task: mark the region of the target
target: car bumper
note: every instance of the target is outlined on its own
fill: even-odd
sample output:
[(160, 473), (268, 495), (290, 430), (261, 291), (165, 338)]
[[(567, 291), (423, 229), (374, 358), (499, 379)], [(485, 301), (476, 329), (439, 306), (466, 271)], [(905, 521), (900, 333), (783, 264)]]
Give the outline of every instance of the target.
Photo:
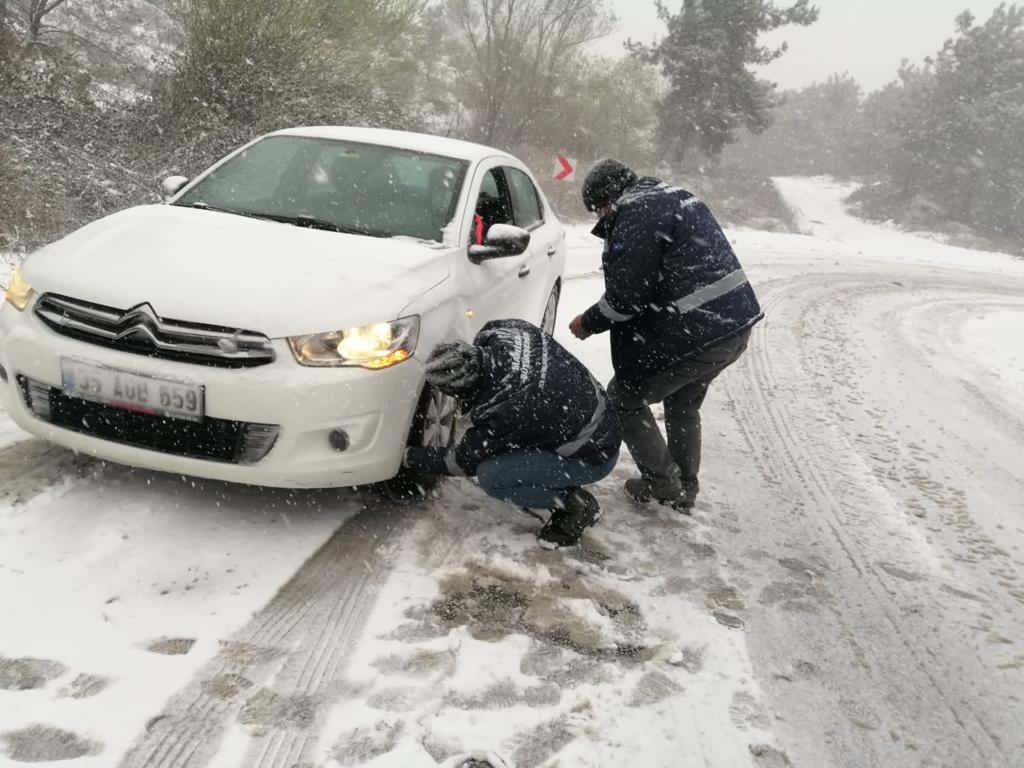
[[(48, 329), (31, 311), (19, 312), (7, 304), (0, 307), (0, 363), (7, 373), (7, 381), (0, 384), (0, 400), (12, 419), (27, 432), (85, 455), (147, 469), (246, 484), (290, 488), (348, 487), (383, 481), (397, 474), (423, 379), (422, 364), (415, 358), (382, 372), (354, 368), (310, 368), (297, 365), (285, 341), (275, 342), (277, 358), (273, 364), (247, 369), (229, 369), (192, 365), (121, 352), (67, 338)], [(28, 406), (18, 381), (21, 376), (54, 388), (61, 387), (61, 358), (72, 358), (145, 376), (196, 383), (205, 386), (206, 418), (279, 426), (276, 442), (264, 458), (251, 465), (195, 458), (121, 443), (52, 424), (38, 417)], [(334, 449), (328, 437), (336, 429), (347, 433), (349, 445), (344, 452)]]

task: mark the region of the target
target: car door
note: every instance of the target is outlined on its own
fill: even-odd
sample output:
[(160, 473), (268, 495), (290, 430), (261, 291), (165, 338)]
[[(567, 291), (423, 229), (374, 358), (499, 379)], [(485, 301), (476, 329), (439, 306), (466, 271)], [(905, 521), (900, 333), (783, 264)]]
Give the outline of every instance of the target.
[(506, 165), (503, 170), (511, 196), (515, 224), (531, 233), (531, 239), (528, 251), (518, 271), (520, 317), (535, 323), (540, 323), (549, 294), (558, 276), (555, 265), (562, 237), (561, 227), (553, 217), (546, 214), (541, 195), (531, 177), (522, 169)]
[(459, 258), (459, 294), (464, 307), (469, 337), (491, 320), (523, 316), (525, 309), (522, 296), (520, 271), (527, 259), (527, 255), (489, 260), (477, 265), (469, 260), (468, 249), (471, 244), (480, 243), (486, 238), (487, 230), (496, 223), (514, 224), (514, 218), (510, 193), (503, 170), (498, 162), (484, 162), (478, 167), (469, 196), (469, 222), (465, 232), (465, 255)]

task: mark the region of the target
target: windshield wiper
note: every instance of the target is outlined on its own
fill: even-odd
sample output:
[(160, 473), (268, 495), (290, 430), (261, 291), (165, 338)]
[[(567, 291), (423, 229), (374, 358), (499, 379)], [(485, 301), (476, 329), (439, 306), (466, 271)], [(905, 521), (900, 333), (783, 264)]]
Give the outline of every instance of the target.
[(244, 216), (252, 216), (249, 212), (214, 206), (202, 201), (196, 201), (191, 203), (172, 203), (176, 207), (186, 207), (201, 210), (206, 210)]
[(203, 210), (214, 211), (284, 223), (306, 228), (349, 234), (381, 238), (388, 238), (390, 234), (377, 232), (357, 227), (342, 225), (306, 214), (290, 215), (285, 215), (243, 210), (232, 209), (214, 206), (202, 201), (196, 201), (188, 204), (177, 203), (173, 205)]
[(258, 218), (262, 218), (282, 223), (290, 224), (301, 227), (341, 233), (383, 238), (389, 235), (377, 232), (357, 227), (342, 225), (306, 214), (290, 215), (284, 215), (265, 213), (249, 213), (248, 215)]
[(444, 244), (441, 240), (425, 238), (408, 235), (391, 235), (390, 239), (416, 243), (434, 248), (443, 248)]

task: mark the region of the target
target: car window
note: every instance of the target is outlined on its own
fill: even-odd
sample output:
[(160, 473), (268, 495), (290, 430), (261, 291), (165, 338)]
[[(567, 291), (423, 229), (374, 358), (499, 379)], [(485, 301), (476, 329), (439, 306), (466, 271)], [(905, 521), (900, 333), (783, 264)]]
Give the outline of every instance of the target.
[(475, 209), (473, 229), (471, 233), (471, 242), (479, 244), (483, 242), (491, 226), (498, 223), (513, 224), (514, 220), (511, 202), (508, 192), (505, 176), (500, 169), (491, 169), (485, 176), (482, 182)]
[(514, 168), (505, 168), (504, 173), (509, 185), (516, 225), (526, 229), (531, 229), (543, 223), (543, 211), (538, 192), (532, 181), (526, 173)]
[(256, 215), (285, 218), (303, 216), (324, 221), (341, 228), (382, 236), (407, 236), (440, 242), (443, 229), (453, 218), (468, 164), (457, 159), (420, 153), (393, 147), (303, 137), (279, 136), (262, 140), (212, 172), (176, 202), (181, 205), (201, 203), (214, 207)]

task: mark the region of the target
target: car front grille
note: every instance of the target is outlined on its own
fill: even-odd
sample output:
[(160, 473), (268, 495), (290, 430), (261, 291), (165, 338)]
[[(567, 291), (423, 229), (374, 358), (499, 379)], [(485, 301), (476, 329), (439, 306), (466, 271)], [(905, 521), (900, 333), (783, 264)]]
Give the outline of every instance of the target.
[(273, 425), (207, 418), (200, 423), (127, 411), (69, 396), (61, 390), (23, 376), (17, 377), (25, 404), (38, 418), (55, 426), (114, 442), (185, 457), (246, 465), (258, 463), (272, 450), (279, 433), (279, 426)]
[(255, 367), (273, 362), (275, 355), (270, 338), (254, 332), (160, 318), (148, 303), (123, 310), (53, 294), (44, 294), (36, 304), (35, 313), (49, 327), (56, 332), (74, 339), (134, 354), (202, 365), (231, 368)]

